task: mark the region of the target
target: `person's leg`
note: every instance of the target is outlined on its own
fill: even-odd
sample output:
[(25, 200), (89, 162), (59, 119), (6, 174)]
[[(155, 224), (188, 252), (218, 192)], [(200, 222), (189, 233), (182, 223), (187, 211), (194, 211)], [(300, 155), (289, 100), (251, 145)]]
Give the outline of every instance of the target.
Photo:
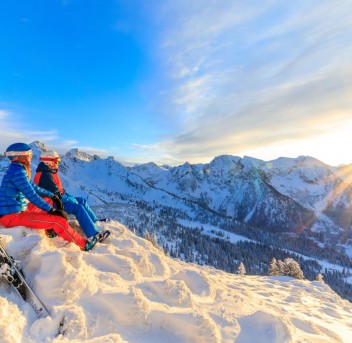
[(87, 241), (69, 226), (68, 222), (63, 218), (58, 216), (50, 215), (43, 211), (41, 213), (33, 211), (23, 211), (25, 212), (16, 213), (4, 216), (0, 219), (0, 223), (6, 227), (23, 226), (29, 227), (35, 229), (52, 229), (61, 237), (67, 241), (76, 243), (82, 250), (85, 248)]
[(91, 219), (94, 223), (97, 221), (97, 218), (87, 202), (84, 198), (80, 197), (76, 197), (77, 202), (82, 205), (85, 209), (87, 213)]
[[(43, 213), (43, 210), (42, 210), (33, 204), (29, 202), (27, 211), (39, 213)], [(54, 238), (58, 235), (57, 234), (52, 228), (48, 229), (44, 229), (45, 231), (46, 236), (50, 238)], [(42, 197), (42, 199), (49, 203), (52, 207), (53, 206), (53, 202), (51, 198), (47, 197)]]
[[(39, 208), (33, 204), (32, 203), (28, 203), (28, 207), (27, 211), (39, 213), (43, 213), (43, 210)], [(42, 197), (43, 200), (47, 202), (52, 206), (53, 206), (53, 202), (51, 198), (47, 197)]]
[(97, 234), (99, 230), (97, 230), (97, 229), (85, 208), (82, 204), (78, 204), (71, 202), (68, 202), (64, 203), (64, 210), (69, 214), (73, 214), (76, 218), (81, 226), (83, 231), (88, 238), (89, 238)]

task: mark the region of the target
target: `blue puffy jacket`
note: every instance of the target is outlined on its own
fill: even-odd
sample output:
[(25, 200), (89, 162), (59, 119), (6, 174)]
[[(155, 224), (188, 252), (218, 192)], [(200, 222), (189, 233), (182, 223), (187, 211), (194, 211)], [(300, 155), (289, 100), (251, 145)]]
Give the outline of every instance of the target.
[(29, 181), (24, 166), (17, 162), (12, 162), (2, 180), (0, 188), (0, 216), (14, 213), (24, 211), (27, 209), (27, 200), (44, 211), (49, 211), (51, 208), (50, 204), (44, 201), (40, 196), (53, 197), (54, 194), (37, 186), (33, 182)]

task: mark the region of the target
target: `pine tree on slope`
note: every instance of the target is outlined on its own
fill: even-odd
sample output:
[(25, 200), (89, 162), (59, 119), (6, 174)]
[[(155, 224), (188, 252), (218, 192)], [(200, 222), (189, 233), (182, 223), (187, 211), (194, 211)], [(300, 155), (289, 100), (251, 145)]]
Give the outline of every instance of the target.
[(246, 274), (246, 270), (244, 265), (243, 262), (240, 262), (240, 263), (237, 269), (237, 274), (240, 275), (244, 275)]

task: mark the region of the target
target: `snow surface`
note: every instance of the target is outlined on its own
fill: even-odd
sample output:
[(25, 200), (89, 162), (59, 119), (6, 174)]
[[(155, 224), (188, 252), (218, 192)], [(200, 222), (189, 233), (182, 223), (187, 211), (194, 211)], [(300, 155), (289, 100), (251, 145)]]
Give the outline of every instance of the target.
[[(36, 320), (30, 307), (21, 301), (13, 289), (4, 282), (0, 283), (0, 341), (4, 343), (23, 342), (27, 343), (36, 342), (169, 342), (219, 343), (224, 342), (249, 343), (320, 342), (352, 342), (352, 303), (342, 299), (322, 282), (313, 282), (285, 277), (242, 276), (231, 274), (209, 267), (203, 267), (169, 258), (144, 239), (136, 236), (116, 220), (98, 225), (113, 232), (109, 239), (89, 252), (81, 252), (74, 244), (66, 244), (61, 238), (49, 239), (41, 232), (22, 227), (8, 229), (0, 228), (2, 241), (11, 255), (21, 261), (28, 281), (51, 313), (51, 317)], [(58, 331), (62, 317), (64, 323), (60, 335)]]

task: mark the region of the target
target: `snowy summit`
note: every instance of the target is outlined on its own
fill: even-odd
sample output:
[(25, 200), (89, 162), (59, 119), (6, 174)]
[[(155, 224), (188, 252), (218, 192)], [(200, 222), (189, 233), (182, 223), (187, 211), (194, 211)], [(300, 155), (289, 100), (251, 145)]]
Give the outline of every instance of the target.
[(68, 244), (59, 238), (49, 239), (42, 232), (20, 227), (9, 229), (0, 228), (2, 243), (13, 257), (21, 262), (27, 280), (50, 312), (50, 317), (37, 320), (30, 307), (21, 300), (12, 287), (4, 282), (0, 283), (0, 308), (1, 314), (0, 333), (1, 343), (26, 342), (126, 342), (211, 343), (234, 342), (238, 343), (331, 342), (351, 342), (352, 332), (352, 303), (342, 299), (323, 282), (302, 280), (286, 277), (252, 276), (231, 274), (209, 267), (203, 267), (170, 258), (146, 240), (137, 236), (118, 222), (112, 221), (98, 225), (112, 231), (111, 238), (86, 254), (72, 244)]

